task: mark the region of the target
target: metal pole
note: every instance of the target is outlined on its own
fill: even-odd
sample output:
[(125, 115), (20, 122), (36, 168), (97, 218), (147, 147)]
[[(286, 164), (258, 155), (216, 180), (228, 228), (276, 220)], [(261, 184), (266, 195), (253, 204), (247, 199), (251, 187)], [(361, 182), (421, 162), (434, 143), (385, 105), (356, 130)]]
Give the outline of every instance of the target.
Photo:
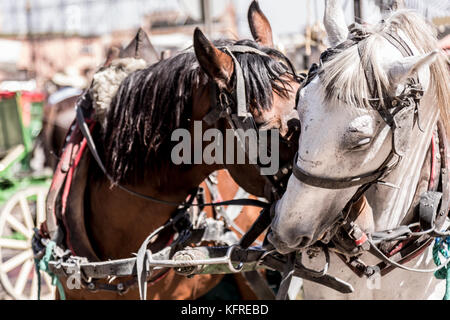
[(360, 22), (362, 21), (362, 17), (361, 2), (360, 0), (354, 0), (354, 8), (355, 22)]
[(212, 19), (211, 8), (211, 4), (210, 0), (200, 0), (201, 4), (202, 16), (205, 29), (205, 33), (210, 37), (211, 37), (212, 31)]
[(29, 75), (30, 77), (33, 73), (36, 74), (36, 53), (34, 39), (32, 27), (32, 16), (31, 1), (27, 0), (25, 10), (26, 8), (27, 29), (27, 39), (30, 45), (31, 49), (31, 70), (29, 70)]

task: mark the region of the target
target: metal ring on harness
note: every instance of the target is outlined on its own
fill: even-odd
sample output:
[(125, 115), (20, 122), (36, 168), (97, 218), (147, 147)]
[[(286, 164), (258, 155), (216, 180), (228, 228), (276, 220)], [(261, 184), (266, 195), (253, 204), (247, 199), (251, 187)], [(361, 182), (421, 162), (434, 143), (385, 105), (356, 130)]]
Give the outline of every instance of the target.
[(240, 261), (237, 267), (234, 267), (231, 260), (231, 255), (233, 251), (237, 246), (238, 245), (231, 245), (227, 251), (226, 257), (228, 261), (228, 266), (231, 271), (235, 273), (236, 273), (240, 272), (243, 268), (244, 264), (241, 262)]

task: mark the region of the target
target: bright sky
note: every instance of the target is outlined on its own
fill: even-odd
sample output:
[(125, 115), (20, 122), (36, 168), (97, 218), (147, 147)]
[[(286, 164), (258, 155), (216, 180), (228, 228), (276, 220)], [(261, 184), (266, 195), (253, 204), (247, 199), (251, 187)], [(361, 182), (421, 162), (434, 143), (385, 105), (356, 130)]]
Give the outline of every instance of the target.
[[(83, 34), (104, 34), (114, 30), (137, 28), (142, 25), (144, 15), (152, 11), (172, 9), (193, 12), (198, 11), (198, 0), (30, 0), (33, 8), (32, 25), (37, 32), (63, 32), (72, 31)], [(294, 33), (303, 31), (305, 25), (322, 19), (324, 8), (324, 0), (259, 0), (262, 10), (266, 13), (272, 25), (275, 36)], [(27, 30), (27, 21), (25, 7), (26, 0), (0, 0), (0, 19), (1, 33), (20, 33), (25, 34)], [(407, 6), (417, 9), (423, 14), (430, 16), (450, 16), (450, 0), (405, 0)], [(231, 1), (235, 4), (241, 36), (248, 36), (247, 11), (252, 0), (211, 0), (212, 5), (219, 11), (224, 7), (226, 2)], [(345, 9), (348, 24), (353, 22), (353, 0), (340, 0)], [(367, 15), (378, 11), (374, 4), (375, 0), (363, 0), (363, 14)]]

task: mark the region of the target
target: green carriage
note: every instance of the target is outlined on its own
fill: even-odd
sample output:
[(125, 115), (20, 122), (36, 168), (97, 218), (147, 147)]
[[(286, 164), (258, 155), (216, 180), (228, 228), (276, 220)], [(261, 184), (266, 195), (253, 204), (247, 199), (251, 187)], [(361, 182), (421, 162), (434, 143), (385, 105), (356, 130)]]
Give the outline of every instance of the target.
[[(37, 299), (38, 277), (35, 270), (33, 253), (31, 249), (31, 239), (34, 228), (38, 227), (45, 219), (45, 200), (51, 179), (51, 172), (33, 167), (32, 160), (34, 147), (42, 127), (43, 107), (43, 95), (39, 93), (21, 92), (23, 93), (0, 92), (0, 283), (4, 290), (3, 295), (15, 299)], [(50, 298), (54, 295), (49, 276), (42, 274), (42, 298)]]

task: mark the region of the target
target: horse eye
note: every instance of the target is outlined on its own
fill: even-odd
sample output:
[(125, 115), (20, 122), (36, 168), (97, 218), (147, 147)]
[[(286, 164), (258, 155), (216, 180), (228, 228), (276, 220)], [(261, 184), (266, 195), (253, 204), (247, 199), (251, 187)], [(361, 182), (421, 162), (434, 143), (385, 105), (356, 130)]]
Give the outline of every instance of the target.
[(371, 138), (365, 138), (361, 140), (357, 142), (358, 143), (351, 148), (351, 149), (355, 151), (363, 150), (367, 148), (371, 144), (372, 140)]

